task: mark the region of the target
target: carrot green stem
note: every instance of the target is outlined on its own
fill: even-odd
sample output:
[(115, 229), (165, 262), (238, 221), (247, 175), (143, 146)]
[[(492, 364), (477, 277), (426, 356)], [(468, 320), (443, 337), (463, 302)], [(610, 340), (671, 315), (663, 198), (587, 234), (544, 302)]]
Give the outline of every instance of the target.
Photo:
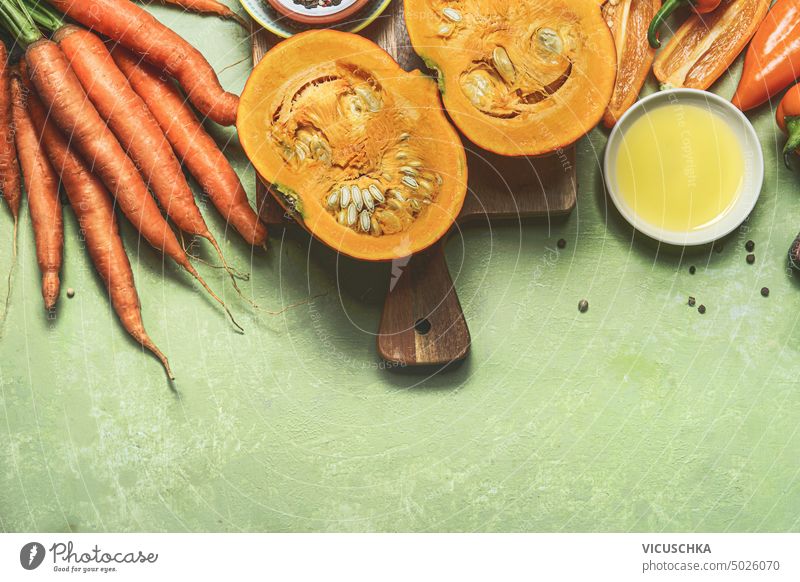
[(651, 47), (656, 48), (660, 48), (661, 44), (658, 35), (659, 30), (669, 16), (679, 8), (684, 5), (696, 3), (692, 0), (666, 0), (651, 22), (648, 31), (648, 39)]
[(783, 151), (784, 155), (784, 160), (787, 167), (791, 167), (789, 162), (792, 154), (800, 149), (800, 116), (787, 116), (785, 121), (788, 137), (786, 144)]
[(0, 3), (0, 26), (5, 30), (14, 38), (16, 42), (25, 47), (43, 38), (42, 34), (34, 22), (31, 15), (24, 5), (18, 0), (2, 0)]
[(64, 25), (63, 16), (47, 3), (40, 0), (24, 0), (25, 5), (33, 21), (41, 28), (49, 32), (54, 32)]

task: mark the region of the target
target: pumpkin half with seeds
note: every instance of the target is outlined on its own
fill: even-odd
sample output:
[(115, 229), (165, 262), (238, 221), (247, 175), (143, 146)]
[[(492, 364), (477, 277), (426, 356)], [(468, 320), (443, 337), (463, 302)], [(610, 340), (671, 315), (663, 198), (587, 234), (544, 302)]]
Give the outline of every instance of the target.
[(613, 37), (601, 14), (599, 0), (410, 0), (404, 0), (405, 18), (412, 45), (428, 66), (437, 72), (445, 106), (452, 119), (465, 135), (478, 146), (502, 155), (542, 155), (572, 144), (597, 124), (610, 102), (616, 75), (616, 57)]
[(435, 83), (418, 71), (406, 72), (377, 44), (354, 34), (325, 30), (301, 33), (273, 47), (254, 69), (240, 98), (237, 127), (244, 150), (279, 202), (313, 235), (336, 250), (354, 258), (378, 261), (405, 257), (429, 247), (448, 231), (461, 209), (467, 189), (466, 157), (460, 138), (443, 113)]

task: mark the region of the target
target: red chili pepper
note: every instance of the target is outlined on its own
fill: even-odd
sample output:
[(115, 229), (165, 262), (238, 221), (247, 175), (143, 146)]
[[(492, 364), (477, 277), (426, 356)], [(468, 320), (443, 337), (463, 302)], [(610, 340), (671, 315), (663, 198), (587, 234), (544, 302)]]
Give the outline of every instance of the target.
[(787, 167), (789, 167), (789, 159), (792, 153), (800, 151), (800, 84), (795, 84), (784, 96), (779, 105), (776, 115), (777, 122), (782, 131), (788, 135), (788, 139), (784, 149), (784, 157)]
[(721, 0), (666, 0), (651, 22), (648, 31), (648, 39), (652, 48), (660, 48), (661, 44), (658, 35), (659, 30), (662, 25), (671, 14), (679, 8), (685, 5), (692, 6), (695, 11), (699, 14), (705, 14), (713, 11), (721, 4)]
[(736, 106), (745, 111), (760, 105), (779, 92), (800, 76), (800, 0), (778, 0), (769, 12), (756, 33), (746, 55), (742, 77), (732, 101)]

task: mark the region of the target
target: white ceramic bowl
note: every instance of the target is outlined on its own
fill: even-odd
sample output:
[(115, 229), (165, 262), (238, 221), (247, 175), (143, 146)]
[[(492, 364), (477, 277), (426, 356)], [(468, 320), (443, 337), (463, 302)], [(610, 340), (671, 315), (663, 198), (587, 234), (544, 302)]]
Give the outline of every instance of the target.
[[(691, 89), (673, 89), (658, 92), (640, 100), (625, 113), (617, 123), (609, 137), (604, 156), (604, 179), (609, 194), (617, 209), (628, 222), (639, 231), (656, 240), (673, 245), (689, 246), (706, 244), (723, 237), (741, 225), (754, 208), (762, 188), (764, 176), (764, 160), (758, 137), (752, 125), (743, 113), (729, 102), (713, 93)], [(619, 192), (616, 169), (617, 157), (626, 132), (640, 116), (663, 106), (673, 106), (677, 104), (694, 105), (709, 109), (725, 120), (740, 142), (745, 164), (742, 188), (736, 201), (723, 217), (706, 227), (687, 232), (668, 230), (647, 222), (640, 218), (626, 202)]]

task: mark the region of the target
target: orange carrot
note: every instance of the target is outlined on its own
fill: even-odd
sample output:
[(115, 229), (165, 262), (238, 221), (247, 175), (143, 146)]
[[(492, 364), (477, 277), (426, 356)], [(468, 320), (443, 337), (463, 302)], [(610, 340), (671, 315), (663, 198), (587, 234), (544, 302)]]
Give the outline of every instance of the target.
[(214, 246), (223, 264), (227, 264), (218, 243), (207, 227), (184, 175), (181, 166), (164, 134), (145, 103), (133, 89), (110, 55), (103, 41), (90, 31), (67, 25), (55, 32), (54, 38), (68, 59), (72, 68), (98, 112), (107, 123), (138, 168), (169, 218), (184, 232), (205, 238)]
[(21, 166), (35, 240), (37, 260), (42, 276), (42, 293), (46, 309), (50, 310), (54, 308), (58, 298), (60, 286), (59, 273), (62, 264), (63, 248), (63, 227), (62, 212), (59, 197), (59, 179), (42, 148), (36, 131), (26, 108), (24, 91), (19, 77), (15, 74), (11, 80), (13, 107), (13, 121), (15, 129), (15, 142)]
[(195, 12), (201, 14), (206, 14), (215, 15), (224, 19), (234, 20), (241, 25), (246, 28), (248, 23), (227, 6), (215, 0), (157, 0), (162, 4), (175, 6), (182, 8), (187, 11)]
[(47, 0), (58, 10), (89, 28), (101, 33), (131, 49), (176, 78), (186, 92), (189, 99), (203, 115), (223, 125), (231, 125), (235, 123), (238, 104), (238, 96), (224, 91), (212, 67), (199, 51), (177, 34), (162, 24), (145, 10), (128, 0)]
[(213, 139), (204, 129), (176, 87), (166, 79), (160, 77), (154, 68), (126, 49), (118, 45), (112, 48), (112, 56), (136, 92), (142, 97), (174, 149), (180, 160), (208, 195), (214, 205), (227, 222), (233, 226), (250, 245), (260, 246), (266, 244), (267, 230), (249, 204), (247, 195), (236, 173)]
[(11, 87), (9, 71), (8, 54), (5, 44), (0, 39), (0, 192), (8, 205), (15, 222), (15, 230), (18, 216), (21, 196), (21, 178), (14, 141), (12, 118), (12, 104)]
[(89, 163), (92, 170), (103, 182), (115, 197), (119, 206), (135, 227), (150, 244), (167, 255), (198, 280), (210, 295), (223, 306), (233, 322), (232, 316), (222, 300), (214, 293), (191, 264), (185, 252), (159, 211), (137, 169), (87, 97), (78, 79), (70, 68), (66, 57), (54, 42), (44, 39), (30, 43), (25, 56), (33, 83), (41, 99), (50, 112), (50, 116)]
[(139, 300), (134, 281), (133, 273), (119, 233), (110, 195), (99, 179), (91, 173), (83, 160), (71, 150), (65, 137), (48, 118), (45, 108), (36, 94), (29, 86), (28, 99), (28, 110), (50, 160), (61, 180), (86, 242), (86, 246), (94, 265), (108, 290), (110, 301), (124, 328), (141, 346), (154, 354), (160, 361), (170, 379), (174, 379), (167, 359), (149, 337), (143, 325)]

